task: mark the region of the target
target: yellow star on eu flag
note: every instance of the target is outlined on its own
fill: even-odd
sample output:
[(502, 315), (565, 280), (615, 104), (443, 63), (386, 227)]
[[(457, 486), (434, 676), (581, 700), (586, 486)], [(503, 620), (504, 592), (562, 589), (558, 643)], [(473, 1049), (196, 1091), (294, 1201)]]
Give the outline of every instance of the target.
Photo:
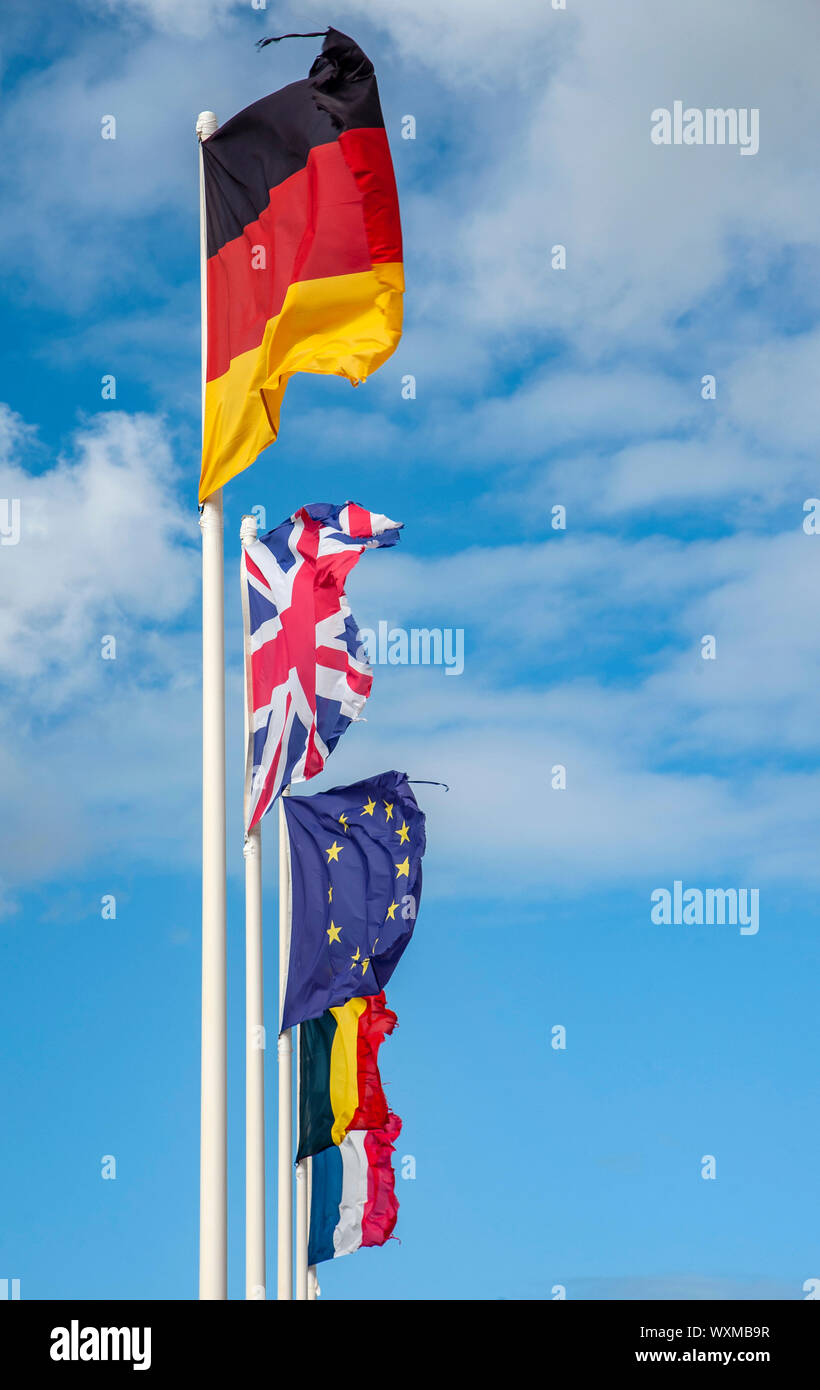
[(362, 975), (366, 974), (369, 964), (369, 958), (365, 958), (362, 963)]
[(395, 920), (395, 912), (398, 906), (397, 902), (393, 901), (387, 910), (387, 915), (386, 920)]
[(328, 902), (331, 904), (333, 896), (333, 887), (331, 884), (328, 889)]
[(339, 854), (342, 847), (334, 840), (333, 845), (325, 850), (328, 856), (328, 863), (332, 861), (338, 861)]
[(397, 878), (403, 876), (409, 877), (409, 856), (404, 859), (406, 860), (396, 864), (396, 874)]
[(348, 823), (346, 815), (342, 812), (339, 817), (339, 822), (343, 827), (346, 834), (348, 831)]
[(359, 962), (360, 958), (360, 948), (361, 947), (357, 946), (357, 950), (355, 954), (350, 958), (354, 964)]
[(340, 941), (340, 928), (337, 927), (333, 921), (331, 921), (330, 928), (326, 930), (329, 938), (329, 944), (335, 941)]
[(401, 827), (397, 829), (395, 833), (399, 836), (400, 842), (403, 844), (408, 842), (409, 838), (409, 828), (404, 820)]
[(394, 803), (389, 803), (386, 801), (384, 801), (385, 810), (386, 814), (386, 818), (388, 821), (392, 819)]
[(359, 814), (373, 816), (376, 802), (370, 798), (366, 803), (361, 813)]

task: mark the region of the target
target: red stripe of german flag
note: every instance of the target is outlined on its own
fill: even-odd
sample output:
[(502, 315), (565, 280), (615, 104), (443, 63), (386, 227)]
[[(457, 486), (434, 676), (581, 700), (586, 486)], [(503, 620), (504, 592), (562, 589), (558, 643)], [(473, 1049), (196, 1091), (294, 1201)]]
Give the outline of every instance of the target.
[(208, 327), (204, 438), (200, 501), (250, 465), (278, 434), (280, 405), (289, 377), (297, 371), (337, 374), (357, 385), (392, 354), (401, 336), (403, 277), (401, 235), (395, 179), (372, 65), (353, 41), (331, 29), (309, 75), (239, 113), (203, 143), (208, 241), (207, 285)]

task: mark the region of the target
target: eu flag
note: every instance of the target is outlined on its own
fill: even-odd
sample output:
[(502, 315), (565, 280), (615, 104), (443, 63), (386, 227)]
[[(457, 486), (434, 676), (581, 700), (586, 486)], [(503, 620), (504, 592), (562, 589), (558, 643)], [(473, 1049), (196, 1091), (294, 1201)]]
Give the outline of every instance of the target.
[(389, 771), (349, 786), (310, 796), (290, 796), (283, 800), (290, 845), (291, 875), (291, 935), (282, 1029), (322, 1016), (325, 1011), (356, 997), (376, 995), (385, 987), (412, 935), (421, 893), (421, 861), (425, 848), (425, 820), (404, 773)]

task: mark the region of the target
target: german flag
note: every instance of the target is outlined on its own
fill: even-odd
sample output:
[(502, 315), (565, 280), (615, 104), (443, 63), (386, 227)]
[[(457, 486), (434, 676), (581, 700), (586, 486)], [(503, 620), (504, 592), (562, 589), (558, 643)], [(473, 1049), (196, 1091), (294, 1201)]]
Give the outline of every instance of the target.
[(308, 76), (247, 107), (203, 142), (207, 235), (207, 356), (201, 501), (247, 467), (278, 436), (280, 404), (289, 378), (295, 371), (342, 375), (356, 385), (389, 358), (401, 336), (403, 279), (401, 235), (396, 186), (373, 65), (353, 40), (331, 28)]

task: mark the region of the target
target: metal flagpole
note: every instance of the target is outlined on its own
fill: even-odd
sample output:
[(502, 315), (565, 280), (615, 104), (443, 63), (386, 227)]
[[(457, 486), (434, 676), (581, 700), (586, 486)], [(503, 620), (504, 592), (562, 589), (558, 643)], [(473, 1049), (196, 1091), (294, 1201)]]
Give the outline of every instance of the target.
[[(227, 1299), (227, 1122), (226, 1089), (226, 915), (224, 603), (223, 509), (221, 489), (206, 499), (199, 512), (202, 537), (203, 712), (202, 963), (201, 1106), (199, 1295), (202, 1300)], [(202, 410), (204, 419), (207, 349), (207, 260), (203, 156), (200, 143), (199, 177), (200, 207)], [(200, 113), (195, 130), (200, 142), (217, 130), (217, 119), (213, 112)]]
[[(293, 1300), (293, 1198), (292, 1077), (292, 1029), (287, 1029), (278, 1035), (278, 1230), (277, 1299)], [(289, 793), (285, 787), (279, 801), (279, 1021), (282, 1016), (287, 975), (290, 938), (290, 870), (287, 828), (282, 797)]]
[[(264, 1080), (265, 1041), (264, 1019), (261, 825), (257, 824), (246, 834), (243, 853), (245, 860), (246, 996), (246, 1149), (245, 1236), (246, 1299), (264, 1299), (266, 1295)], [(248, 664), (250, 651), (245, 647), (245, 753), (247, 758), (250, 733), (249, 702), (250, 685)], [(257, 537), (257, 522), (253, 514), (242, 518), (239, 536), (243, 549)], [(244, 629), (246, 645), (249, 629), (249, 615), (244, 611)], [(243, 583), (243, 610), (247, 610), (245, 588)]]
[[(307, 1166), (309, 1160), (301, 1160), (296, 1166), (295, 1174), (296, 1182), (296, 1229), (295, 1252), (295, 1300), (300, 1301), (308, 1301), (308, 1261), (309, 1188)], [(301, 1075), (301, 1066), (302, 1025), (298, 1026), (297, 1034), (297, 1114), (299, 1109), (299, 1094)]]

